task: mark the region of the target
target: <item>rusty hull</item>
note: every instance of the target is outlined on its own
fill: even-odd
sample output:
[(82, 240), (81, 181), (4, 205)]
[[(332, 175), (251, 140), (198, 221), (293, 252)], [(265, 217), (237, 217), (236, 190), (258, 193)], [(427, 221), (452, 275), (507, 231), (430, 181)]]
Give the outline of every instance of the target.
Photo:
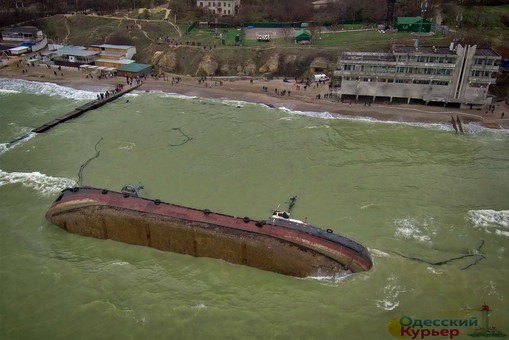
[(328, 231), (308, 225), (272, 219), (256, 221), (245, 217), (236, 217), (172, 204), (107, 190), (86, 187), (65, 189), (49, 209), (46, 215), (47, 220), (68, 232), (101, 239), (109, 239), (132, 244), (146, 246), (162, 250), (195, 256), (222, 259), (231, 263), (240, 264), (292, 276), (303, 277), (321, 275), (331, 275), (345, 271), (359, 272), (369, 270), (372, 264), (369, 254), (363, 246), (353, 241)]

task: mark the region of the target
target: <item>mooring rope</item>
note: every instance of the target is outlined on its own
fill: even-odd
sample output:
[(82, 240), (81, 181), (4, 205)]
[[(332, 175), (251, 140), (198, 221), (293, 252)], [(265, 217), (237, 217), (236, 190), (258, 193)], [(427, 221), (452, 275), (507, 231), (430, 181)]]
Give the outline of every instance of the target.
[[(432, 265), (438, 266), (442, 265), (458, 260), (468, 257), (478, 257), (474, 263), (472, 263), (465, 267), (461, 268), (461, 270), (463, 270), (467, 269), (476, 264), (487, 257), (483, 256), (485, 255), (473, 253), (475, 254), (467, 254), (460, 256), (440, 261), (435, 262), (431, 262), (420, 258), (407, 256), (402, 254), (395, 251), (389, 250), (389, 252), (391, 252), (400, 256), (407, 259), (425, 263)], [(481, 252), (480, 251), (484, 244), (484, 240), (481, 240), (481, 243), (477, 249), (477, 252)]]
[(289, 199), (288, 205), (289, 204), (288, 208), (288, 212), (289, 214), (295, 205), (297, 197), (297, 195), (293, 196)]
[(98, 158), (100, 154), (100, 152), (97, 148), (98, 144), (103, 140), (103, 137), (101, 137), (97, 143), (96, 143), (94, 148), (96, 152), (95, 156), (92, 157), (86, 161), (86, 162), (81, 165), (78, 174), (78, 182), (79, 186), (82, 186), (83, 171), (85, 167), (89, 164), (89, 162), (96, 158)]
[(177, 127), (179, 128), (173, 128), (173, 130), (178, 130), (181, 134), (182, 136), (186, 138), (186, 139), (181, 142), (182, 143), (176, 144), (171, 144), (170, 142), (170, 146), (180, 146), (184, 144), (185, 144), (193, 139), (193, 137), (191, 137), (183, 132), (181, 128), (182, 127)]

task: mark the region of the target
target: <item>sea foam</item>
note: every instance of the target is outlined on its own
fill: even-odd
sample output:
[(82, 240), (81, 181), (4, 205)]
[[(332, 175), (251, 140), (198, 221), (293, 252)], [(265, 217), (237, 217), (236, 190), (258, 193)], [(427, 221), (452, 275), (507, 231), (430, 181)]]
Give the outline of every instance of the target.
[(30, 133), (24, 134), (22, 135), (15, 140), (15, 142), (5, 143), (0, 143), (0, 155), (6, 152), (16, 146), (20, 145), (34, 137), (37, 133), (33, 133), (29, 132)]
[(494, 229), (495, 233), (498, 235), (509, 237), (509, 210), (503, 210), (499, 211), (487, 209), (483, 210), (469, 210), (466, 219), (471, 223), (474, 228), (484, 228), (488, 233), (490, 229)]
[(393, 310), (399, 306), (399, 301), (398, 299), (401, 294), (409, 291), (404, 287), (397, 283), (397, 277), (392, 275), (388, 277), (388, 283), (381, 291), (383, 298), (375, 301), (376, 306), (387, 311)]
[(10, 93), (42, 94), (50, 96), (58, 96), (71, 99), (80, 100), (89, 100), (96, 99), (97, 94), (94, 92), (75, 89), (47, 82), (42, 82), (28, 81), (20, 79), (12, 79), (0, 78), (0, 91)]
[(68, 187), (72, 187), (76, 184), (76, 180), (67, 178), (55, 177), (50, 176), (37, 172), (26, 173), (24, 172), (11, 172), (11, 173), (0, 170), (0, 187), (6, 185), (20, 183), (24, 186), (33, 189), (42, 195), (46, 196), (50, 196)]
[(415, 219), (411, 218), (405, 218), (401, 219), (394, 220), (394, 222), (396, 228), (395, 235), (396, 237), (402, 239), (411, 239), (416, 240), (423, 243), (431, 243), (431, 237), (429, 234), (435, 235), (435, 232), (432, 227), (432, 220), (427, 219), (423, 221), (419, 221)]

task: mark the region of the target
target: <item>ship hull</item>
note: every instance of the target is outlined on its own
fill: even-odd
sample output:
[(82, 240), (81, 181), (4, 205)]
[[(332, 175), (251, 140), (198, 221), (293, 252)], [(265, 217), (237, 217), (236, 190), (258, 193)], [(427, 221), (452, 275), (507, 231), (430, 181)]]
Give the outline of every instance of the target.
[(332, 275), (346, 271), (355, 272), (369, 270), (372, 265), (368, 252), (358, 243), (327, 231), (304, 224), (300, 225), (290, 222), (273, 219), (259, 221), (211, 212), (138, 197), (128, 194), (92, 188), (65, 189), (48, 210), (46, 217), (53, 224), (71, 233), (102, 239), (109, 239), (131, 244), (146, 246), (161, 250), (201, 257), (208, 257), (297, 277), (303, 277), (321, 275)]

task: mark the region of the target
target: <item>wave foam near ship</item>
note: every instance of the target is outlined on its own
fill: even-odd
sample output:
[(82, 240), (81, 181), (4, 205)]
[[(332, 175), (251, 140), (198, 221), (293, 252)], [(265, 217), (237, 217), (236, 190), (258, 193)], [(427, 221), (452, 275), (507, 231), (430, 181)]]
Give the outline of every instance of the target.
[(15, 184), (20, 183), (25, 187), (33, 189), (45, 196), (50, 196), (61, 191), (66, 188), (74, 186), (77, 182), (75, 180), (66, 178), (49, 176), (38, 172), (24, 173), (26, 172), (11, 172), (11, 173), (0, 170), (0, 187), (9, 184)]
[(406, 288), (396, 283), (397, 279), (394, 275), (388, 276), (388, 283), (381, 291), (384, 298), (380, 300), (375, 300), (376, 307), (383, 309), (387, 311), (391, 311), (399, 306), (399, 302), (398, 298), (402, 293), (409, 292)]
[(422, 243), (431, 243), (431, 236), (428, 234), (434, 235), (436, 233), (432, 226), (432, 219), (426, 219), (421, 222), (413, 218), (404, 218), (402, 219), (398, 219), (393, 222), (396, 228), (395, 237), (402, 239), (412, 239)]

